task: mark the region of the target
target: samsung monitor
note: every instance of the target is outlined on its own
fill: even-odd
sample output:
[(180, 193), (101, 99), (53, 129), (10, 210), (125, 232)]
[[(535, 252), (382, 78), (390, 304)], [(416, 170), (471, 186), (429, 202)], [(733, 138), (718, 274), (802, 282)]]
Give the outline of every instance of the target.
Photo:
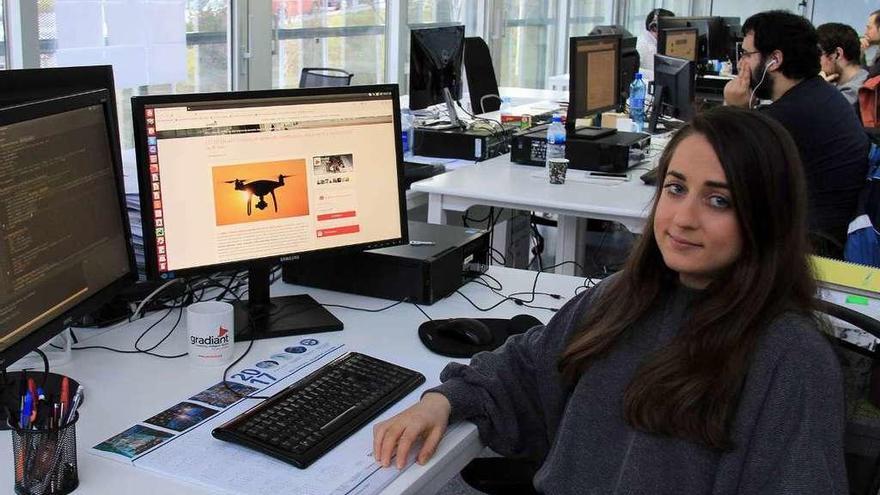
[(464, 49), (464, 26), (449, 26), (411, 30), (410, 41), (409, 96), (409, 108), (413, 110), (422, 109), (432, 105), (445, 103), (444, 89), (448, 89), (455, 101), (460, 99), (462, 94), (462, 65)]
[(620, 83), (621, 35), (589, 35), (587, 36), (570, 38), (569, 104), (566, 125), (569, 133), (574, 132), (577, 119), (615, 109), (620, 105)]
[(655, 73), (654, 86), (653, 109), (648, 130), (652, 133), (656, 132), (657, 124), (661, 115), (686, 121), (690, 120), (694, 115), (695, 80), (696, 82), (695, 63), (689, 60), (661, 55), (655, 55), (654, 71)]
[[(125, 205), (120, 149), (115, 144), (115, 125), (111, 125), (112, 108), (110, 93), (100, 90), (0, 108), (0, 268), (0, 370), (5, 370), (13, 363), (107, 302), (116, 294), (136, 281), (137, 273)], [(4, 373), (0, 381), (4, 399), (11, 397), (18, 408), (17, 386), (7, 386), (15, 381)]]
[(342, 329), (342, 324), (308, 296), (269, 297), (270, 272), (278, 262), (396, 245), (407, 241), (407, 231), (397, 85), (363, 86), (133, 97), (132, 105), (148, 279), (167, 279), (240, 268), (249, 270), (247, 300), (236, 303), (235, 339), (241, 340)]
[(658, 53), (665, 55), (695, 62), (697, 61), (698, 41), (698, 32), (697, 28), (669, 28), (658, 31)]

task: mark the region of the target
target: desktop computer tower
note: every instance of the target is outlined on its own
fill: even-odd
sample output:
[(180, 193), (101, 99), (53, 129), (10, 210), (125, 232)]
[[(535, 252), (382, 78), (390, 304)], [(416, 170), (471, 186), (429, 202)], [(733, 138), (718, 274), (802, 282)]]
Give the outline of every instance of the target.
[(429, 305), (451, 294), (465, 283), (488, 269), (489, 261), (489, 232), (478, 229), (410, 221), (408, 225), (411, 244), (370, 250), (358, 253), (304, 261), (282, 262), (282, 280), (288, 283), (357, 294), (392, 300), (405, 300), (415, 303)]
[[(569, 168), (573, 169), (620, 173), (625, 171), (643, 159), (650, 145), (650, 134), (618, 131), (611, 135), (593, 139), (580, 138), (569, 135), (566, 142), (566, 156), (569, 160)], [(516, 134), (511, 141), (511, 161), (518, 164), (544, 166), (546, 157), (546, 142), (547, 126), (537, 126), (529, 130)]]
[(436, 129), (417, 127), (414, 131), (413, 154), (432, 157), (450, 158), (479, 161), (495, 157), (508, 152), (509, 147), (510, 131), (496, 128), (491, 130), (487, 128), (475, 129)]

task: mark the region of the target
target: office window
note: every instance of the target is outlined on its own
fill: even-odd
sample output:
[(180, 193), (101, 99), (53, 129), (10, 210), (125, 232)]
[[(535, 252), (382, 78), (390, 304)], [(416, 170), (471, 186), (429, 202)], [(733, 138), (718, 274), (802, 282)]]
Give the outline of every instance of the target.
[(53, 0), (38, 0), (38, 25), (41, 67), (54, 67), (105, 64), (113, 65), (122, 146), (127, 163), (131, 161), (133, 147), (129, 97), (137, 95), (179, 92), (226, 91), (230, 87), (228, 48), (229, 5), (231, 0), (168, 0), (160, 3), (143, 0), (115, 1), (111, 0), (64, 2)]
[(8, 49), (6, 37), (5, 26), (5, 14), (4, 3), (0, 1), (0, 70), (7, 68), (7, 49)]
[[(555, 17), (557, 0), (504, 0), (503, 30), (501, 42), (500, 73), (499, 85), (535, 88), (544, 88), (548, 76), (552, 75), (554, 56), (556, 48), (555, 35), (557, 27)], [(559, 73), (565, 68), (558, 68)]]
[(583, 36), (589, 34), (592, 29), (596, 26), (609, 24), (612, 17), (613, 9), (613, 0), (571, 0), (569, 4), (569, 36)]
[(351, 84), (368, 84), (384, 82), (385, 59), (386, 5), (385, 0), (273, 0), (272, 9), (276, 31), (276, 40), (272, 58), (272, 82), (274, 88), (298, 87), (302, 67), (319, 67), (343, 69), (354, 74)]

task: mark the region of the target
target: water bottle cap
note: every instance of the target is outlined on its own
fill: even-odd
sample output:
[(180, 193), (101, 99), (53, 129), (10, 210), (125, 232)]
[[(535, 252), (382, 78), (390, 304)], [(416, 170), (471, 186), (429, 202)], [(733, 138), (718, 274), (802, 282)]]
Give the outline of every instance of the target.
[(642, 73), (638, 72), (635, 75), (635, 79), (637, 80), (641, 80), (643, 76)]
[(510, 103), (511, 99), (509, 96), (505, 96), (501, 98), (501, 101), (504, 103)]
[(553, 114), (552, 118), (552, 122), (554, 123), (557, 122), (561, 122), (561, 115), (557, 114)]

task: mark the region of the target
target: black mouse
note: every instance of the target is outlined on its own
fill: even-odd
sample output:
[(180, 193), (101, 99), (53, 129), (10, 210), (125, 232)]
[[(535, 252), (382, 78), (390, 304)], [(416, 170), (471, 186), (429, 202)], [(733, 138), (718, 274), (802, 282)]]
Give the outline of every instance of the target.
[(493, 335), (489, 327), (479, 320), (471, 318), (453, 318), (437, 325), (437, 334), (442, 335), (461, 342), (477, 346), (484, 346), (493, 343)]

